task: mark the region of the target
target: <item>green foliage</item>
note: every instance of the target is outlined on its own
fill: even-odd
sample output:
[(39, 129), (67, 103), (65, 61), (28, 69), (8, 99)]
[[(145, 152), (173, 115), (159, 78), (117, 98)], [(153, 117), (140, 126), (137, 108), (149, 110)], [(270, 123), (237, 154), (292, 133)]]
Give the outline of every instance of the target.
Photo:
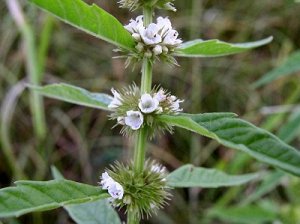
[(134, 40), (129, 33), (117, 19), (110, 14), (105, 11), (94, 4), (90, 6), (81, 0), (28, 0), (45, 10), (53, 14), (62, 20), (94, 36), (104, 40), (117, 46), (127, 50), (133, 50), (135, 45)]
[[(113, 224), (121, 224), (120, 218), (116, 212), (108, 201), (104, 199), (99, 199), (95, 201), (79, 204), (69, 205), (65, 205), (64, 207), (72, 218), (78, 224), (108, 224), (106, 223)], [(55, 179), (60, 180), (64, 179), (64, 178), (57, 168), (53, 167), (51, 169), (53, 175)]]
[(287, 121), (280, 129), (278, 133), (279, 138), (280, 138), (286, 142), (290, 142), (298, 136), (300, 132), (300, 112), (298, 111), (294, 113), (293, 113)]
[(249, 206), (238, 207), (216, 208), (210, 211), (209, 216), (218, 218), (219, 219), (234, 224), (262, 224), (271, 222), (276, 220), (277, 215), (274, 211), (259, 206), (253, 205), (247, 205)]
[(293, 174), (300, 176), (300, 154), (297, 150), (283, 142), (278, 138), (267, 131), (259, 128), (241, 119), (237, 118), (234, 114), (225, 113), (209, 113), (207, 114), (197, 114), (193, 115), (189, 114), (184, 114), (177, 116), (171, 116), (165, 115), (160, 117), (161, 120), (175, 126), (181, 127), (216, 140), (221, 144), (234, 149), (240, 150), (247, 153), (258, 160), (280, 168)]
[(111, 206), (109, 202), (106, 200), (97, 200), (97, 201), (86, 203), (74, 205), (71, 205), (65, 206), (65, 208), (74, 221), (78, 224), (122, 224), (118, 215)]
[(63, 83), (59, 84), (55, 84), (49, 85), (42, 87), (31, 86), (29, 87), (36, 91), (45, 96), (56, 99), (84, 106), (100, 109), (107, 110), (111, 110), (107, 107), (113, 98), (109, 95), (101, 93), (92, 93), (84, 89), (74, 86), (68, 84), (64, 84)]
[(171, 173), (167, 177), (167, 184), (171, 187), (192, 187), (213, 188), (229, 186), (232, 186), (244, 184), (257, 178), (258, 178), (258, 174), (234, 175), (229, 175), (221, 171), (214, 169), (210, 169), (199, 167), (195, 167), (189, 164), (181, 167)]
[(106, 198), (107, 194), (99, 187), (91, 186), (67, 180), (54, 180), (50, 181), (17, 181), (15, 187), (4, 188), (0, 190), (0, 217), (4, 218), (5, 217), (19, 216), (30, 212), (50, 210), (67, 205), (87, 202), (96, 200), (102, 198)]
[(240, 53), (269, 43), (272, 41), (273, 37), (270, 37), (265, 39), (253, 42), (246, 43), (232, 44), (228, 43), (218, 40), (206, 40), (206, 41), (199, 39), (186, 42), (179, 46), (174, 54), (175, 56), (186, 57), (213, 57), (222, 56)]
[(279, 79), (279, 78), (287, 76), (300, 71), (300, 51), (296, 51), (290, 56), (288, 58), (282, 65), (277, 68), (274, 69), (266, 74), (252, 85), (256, 88), (270, 83), (275, 80)]

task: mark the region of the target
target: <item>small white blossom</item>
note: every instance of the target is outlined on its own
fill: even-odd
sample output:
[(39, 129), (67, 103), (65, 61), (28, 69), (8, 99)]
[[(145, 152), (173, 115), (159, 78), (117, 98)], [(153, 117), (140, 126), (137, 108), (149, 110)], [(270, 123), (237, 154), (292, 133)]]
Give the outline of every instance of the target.
[(182, 43), (182, 40), (181, 39), (177, 39), (178, 35), (179, 35), (177, 31), (175, 30), (172, 30), (168, 31), (164, 39), (163, 40), (163, 44), (168, 45), (174, 46), (178, 45)]
[(122, 99), (120, 95), (116, 90), (112, 88), (111, 91), (114, 97), (110, 104), (109, 103), (108, 108), (114, 109), (122, 105)]
[(163, 165), (159, 164), (154, 164), (153, 166), (152, 164), (151, 171), (156, 173), (160, 173), (164, 174), (166, 171), (166, 169)]
[(141, 15), (142, 16), (138, 16), (135, 20), (131, 19), (129, 24), (123, 27), (125, 27), (125, 29), (126, 29), (132, 34), (136, 33), (140, 33), (145, 29), (143, 23), (143, 16)]
[(114, 199), (122, 199), (124, 194), (124, 190), (122, 186), (117, 182), (112, 179), (107, 172), (104, 172), (101, 177), (101, 181), (100, 184), (102, 185), (102, 189), (107, 190), (108, 190), (108, 193), (113, 197), (109, 200), (111, 201), (114, 201)]
[(158, 55), (162, 54), (163, 50), (161, 45), (156, 45), (153, 49), (153, 51), (154, 55)]
[(114, 184), (108, 188), (108, 193), (113, 197), (111, 198), (118, 199), (122, 199), (124, 194), (124, 190), (122, 186), (117, 182), (114, 182)]
[(154, 45), (159, 43), (163, 40), (162, 39), (158, 32), (159, 32), (159, 26), (157, 24), (153, 23), (152, 23), (141, 33), (141, 37), (145, 44), (148, 45)]
[(107, 172), (104, 172), (102, 175), (100, 184), (102, 185), (102, 189), (106, 190), (110, 188), (113, 184), (114, 186), (114, 182), (116, 182), (109, 176)]
[(170, 20), (166, 17), (167, 18), (159, 17), (157, 19), (157, 24), (161, 33), (162, 38), (166, 32), (170, 30), (172, 30), (172, 26)]
[(184, 100), (177, 99), (177, 97), (172, 95), (169, 98), (168, 96), (168, 100), (170, 104), (170, 109), (174, 112), (180, 112), (184, 109), (180, 108), (180, 103), (184, 102)]
[(156, 93), (154, 94), (154, 98), (158, 100), (160, 102), (162, 102), (166, 100), (166, 95), (164, 91), (165, 90), (160, 89), (162, 90), (160, 90)]
[(138, 111), (134, 111), (130, 110), (132, 111), (127, 111), (127, 115), (124, 120), (126, 125), (131, 127), (132, 130), (137, 130), (142, 126), (144, 119), (142, 113)]
[(139, 107), (143, 113), (147, 113), (146, 114), (154, 112), (158, 107), (159, 105), (159, 101), (155, 98), (154, 98), (149, 94), (143, 94), (141, 97), (139, 104)]
[(125, 125), (125, 118), (123, 117), (118, 117), (117, 120), (118, 124), (123, 125)]

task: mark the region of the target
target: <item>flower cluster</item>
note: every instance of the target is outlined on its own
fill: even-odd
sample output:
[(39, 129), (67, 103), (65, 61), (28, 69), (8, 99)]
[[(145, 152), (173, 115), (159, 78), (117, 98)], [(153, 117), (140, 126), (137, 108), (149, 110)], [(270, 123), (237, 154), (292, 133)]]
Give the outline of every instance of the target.
[(111, 90), (114, 97), (108, 107), (114, 110), (114, 112), (111, 116), (111, 118), (117, 120), (117, 124), (121, 125), (123, 126), (122, 133), (128, 134), (141, 128), (146, 125), (151, 129), (153, 134), (155, 129), (162, 130), (166, 129), (171, 131), (171, 127), (167, 124), (160, 122), (156, 119), (158, 115), (165, 114), (176, 114), (182, 111), (180, 105), (183, 101), (172, 95), (168, 93), (162, 88), (155, 88), (149, 93), (141, 94), (140, 90), (136, 86), (132, 86), (127, 89), (124, 89), (119, 92), (114, 89)]
[(124, 194), (124, 190), (122, 186), (117, 182), (109, 176), (107, 172), (104, 172), (101, 177), (101, 181), (100, 183), (102, 187), (102, 189), (107, 190), (108, 190), (108, 192), (111, 196), (112, 197), (110, 201), (113, 201), (117, 199), (122, 199)]
[(122, 185), (124, 189), (124, 193), (123, 197), (115, 198), (111, 202), (114, 207), (126, 208), (126, 211), (135, 211), (137, 216), (141, 219), (144, 215), (148, 216), (152, 213), (163, 207), (170, 198), (169, 188), (166, 181), (167, 172), (165, 167), (153, 161), (148, 160), (145, 164), (145, 167), (142, 173), (137, 174), (133, 169), (133, 164), (125, 165), (118, 162), (109, 169), (101, 175), (110, 176), (115, 180)]
[(141, 7), (146, 6), (153, 8), (158, 8), (167, 10), (176, 11), (176, 9), (172, 3), (175, 0), (121, 0), (117, 3), (119, 3), (121, 8), (127, 8), (131, 10), (136, 10), (136, 9)]
[(172, 24), (168, 18), (158, 17), (157, 19), (157, 23), (152, 23), (145, 27), (143, 20), (143, 16), (138, 16), (135, 20), (131, 19), (129, 24), (124, 27), (131, 33), (133, 38), (137, 41), (136, 49), (138, 53), (135, 55), (133, 54), (131, 58), (135, 58), (138, 60), (141, 58), (146, 57), (156, 59), (162, 59), (173, 64), (177, 64), (175, 59), (170, 55), (175, 49), (177, 47), (182, 43), (182, 39), (178, 39), (178, 32), (172, 28)]

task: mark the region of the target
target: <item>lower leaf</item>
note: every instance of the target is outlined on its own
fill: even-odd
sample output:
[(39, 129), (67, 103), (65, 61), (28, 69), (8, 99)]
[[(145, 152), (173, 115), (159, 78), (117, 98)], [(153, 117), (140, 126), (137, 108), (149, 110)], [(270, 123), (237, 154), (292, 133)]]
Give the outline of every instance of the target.
[(17, 181), (15, 187), (8, 187), (0, 190), (0, 216), (1, 218), (17, 216), (32, 212), (50, 210), (66, 205), (82, 203), (108, 197), (107, 193), (103, 191), (100, 187), (96, 187), (67, 180), (54, 180), (50, 181)]

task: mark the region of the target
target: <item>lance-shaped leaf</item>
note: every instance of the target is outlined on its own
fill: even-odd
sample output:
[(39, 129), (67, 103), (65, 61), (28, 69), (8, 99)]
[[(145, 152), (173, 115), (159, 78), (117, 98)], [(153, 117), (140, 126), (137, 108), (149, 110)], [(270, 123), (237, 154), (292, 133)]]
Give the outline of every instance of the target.
[(269, 72), (266, 74), (260, 79), (253, 84), (253, 87), (257, 88), (258, 87), (262, 86), (280, 78), (283, 77), (290, 75), (296, 72), (300, 72), (300, 51), (296, 51), (298, 52), (293, 53), (282, 65)]
[(296, 175), (300, 176), (300, 152), (285, 143), (277, 137), (265, 130), (259, 128), (246, 121), (236, 118), (235, 114), (225, 113), (208, 113), (206, 114), (197, 114), (193, 115), (189, 114), (183, 114), (176, 116), (163, 115), (159, 119), (162, 121), (175, 126), (181, 127), (216, 140), (221, 144), (231, 148), (243, 151), (255, 158), (261, 161), (272, 165)]
[(103, 191), (100, 187), (96, 187), (67, 180), (54, 180), (50, 181), (17, 181), (15, 187), (4, 188), (0, 190), (0, 217), (2, 218), (22, 215), (30, 212), (51, 210), (66, 205), (82, 203), (108, 197), (108, 194)]
[(213, 188), (231, 186), (241, 185), (258, 178), (258, 174), (234, 175), (229, 175), (221, 171), (214, 169), (210, 169), (199, 167), (195, 167), (189, 164), (181, 167), (171, 173), (167, 177), (167, 182), (168, 186), (175, 187), (192, 187)]
[(211, 40), (203, 40), (199, 39), (191, 41), (186, 42), (179, 46), (176, 50), (174, 54), (175, 56), (184, 57), (215, 57), (228, 55), (240, 53), (249, 50), (253, 48), (259, 47), (269, 43), (272, 41), (273, 37), (268, 37), (268, 38), (253, 42), (243, 43), (231, 44), (233, 43), (228, 43), (218, 40), (215, 39)]
[(113, 98), (109, 95), (101, 93), (93, 93), (81, 88), (74, 86), (66, 84), (60, 83), (62, 84), (55, 84), (47, 85), (42, 87), (30, 86), (29, 87), (43, 95), (52, 98), (84, 106), (100, 109), (106, 110), (110, 110), (108, 107), (109, 103), (111, 102)]
[[(112, 207), (110, 203), (105, 199), (100, 199), (95, 201), (79, 204), (69, 205), (65, 205), (64, 207), (72, 218), (77, 224), (108, 224), (106, 223), (113, 224), (121, 224), (120, 218), (119, 217), (117, 213)], [(58, 180), (64, 179), (64, 178), (61, 173), (60, 173), (56, 167), (52, 167), (51, 169), (53, 177)]]
[(134, 49), (135, 44), (134, 40), (130, 34), (116, 18), (104, 10), (100, 8), (94, 4), (90, 5), (81, 0), (28, 0), (43, 9), (53, 14), (62, 20), (94, 36), (120, 47), (124, 49), (130, 50)]

